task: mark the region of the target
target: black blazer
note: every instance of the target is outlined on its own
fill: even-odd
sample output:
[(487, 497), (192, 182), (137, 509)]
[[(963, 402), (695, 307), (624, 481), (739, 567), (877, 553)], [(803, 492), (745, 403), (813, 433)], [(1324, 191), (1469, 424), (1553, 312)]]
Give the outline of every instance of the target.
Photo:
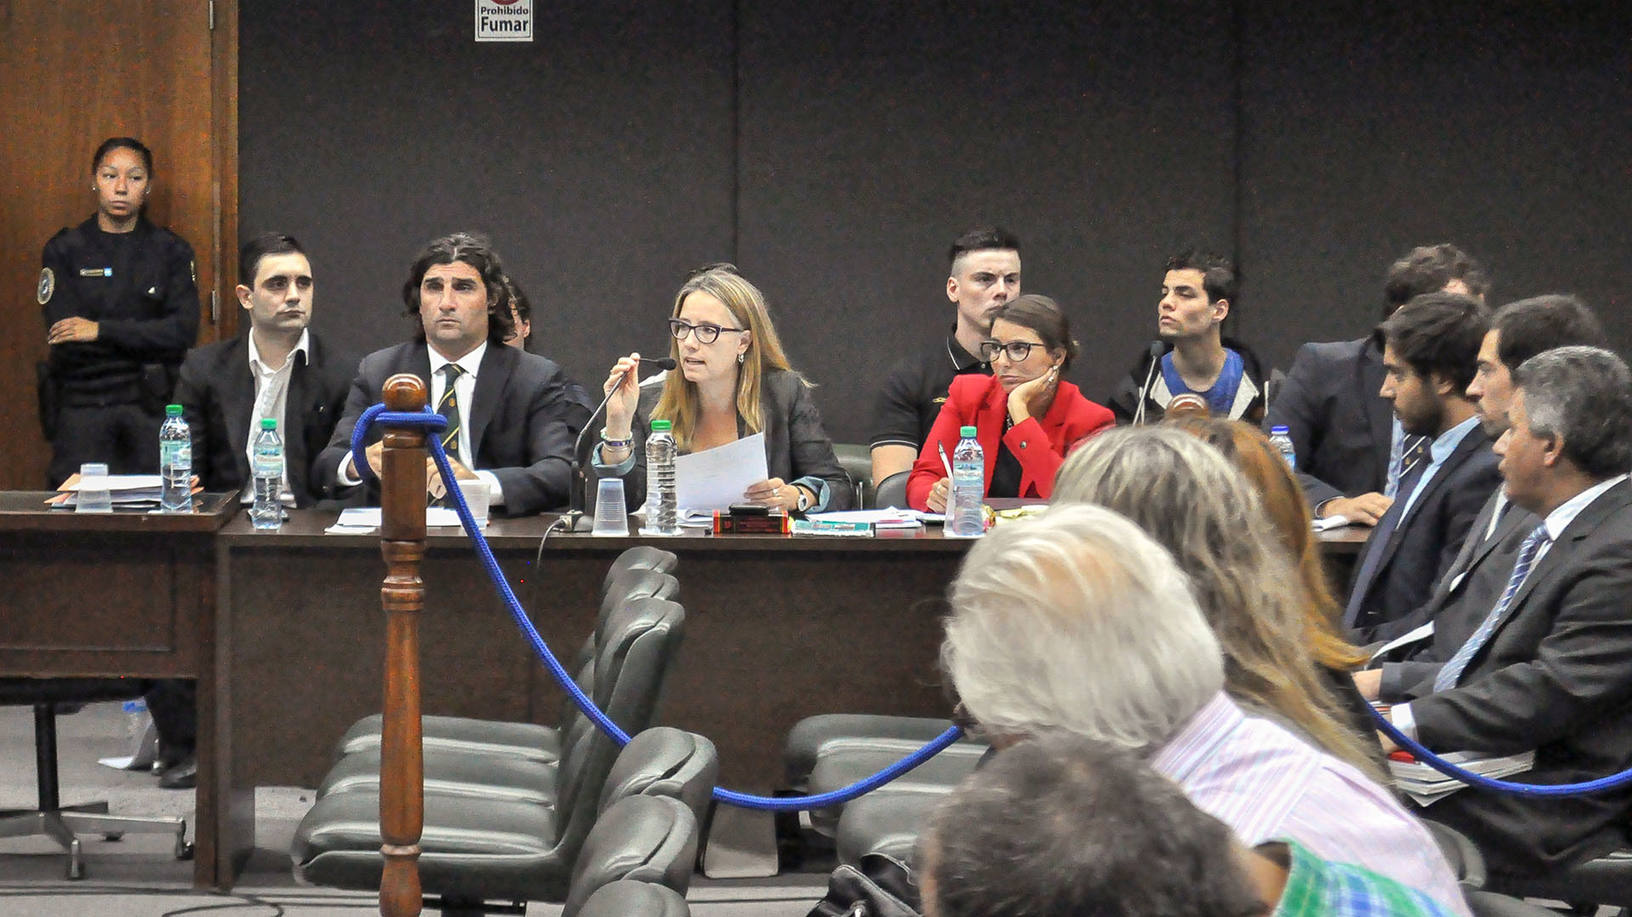
[[(1435, 585), (1457, 555), (1484, 501), (1501, 481), (1489, 438), (1477, 425), (1469, 431), (1427, 484), (1387, 539), (1379, 539), (1374, 532), (1356, 559), (1356, 580), (1350, 590), (1363, 590), (1363, 598), (1355, 616), (1345, 615), (1344, 626), (1352, 632), (1354, 642), (1364, 645), (1374, 640), (1377, 627), (1409, 615), (1431, 595)], [(1369, 582), (1358, 582), (1370, 554), (1384, 552)]]
[[(813, 508), (828, 511), (851, 509), (855, 501), (852, 481), (839, 463), (807, 384), (794, 372), (772, 369), (763, 378), (761, 405), (768, 475), (791, 482), (808, 475), (820, 478), (828, 484), (828, 504)], [(662, 384), (643, 385), (632, 428), (634, 465), (625, 476), (625, 503), (632, 509), (643, 505), (646, 493), (645, 440), (651, 414), (661, 396)], [(598, 469), (586, 460), (587, 506), (593, 506), (593, 490), (599, 475), (609, 473), (605, 468)], [(738, 423), (738, 437), (749, 435), (740, 417)], [(593, 440), (585, 445), (586, 452), (594, 454), (598, 441)], [(596, 424), (602, 423), (603, 414), (596, 414)]]
[(1392, 405), (1378, 394), (1385, 375), (1378, 346), (1369, 339), (1307, 344), (1301, 346), (1263, 421), (1266, 431), (1275, 425), (1286, 425), (1295, 448), (1300, 481), (1313, 508), (1335, 497), (1382, 491), (1386, 483), (1392, 440)]
[[(1603, 494), (1578, 515), (1531, 572), (1485, 646), (1474, 655), (1455, 688), (1411, 702), (1420, 741), (1436, 752), (1465, 749), (1501, 755), (1536, 749), (1535, 769), (1509, 779), (1534, 784), (1580, 783), (1632, 768), (1632, 618), (1627, 609), (1632, 590), (1632, 486), (1623, 481)], [(1423, 815), (1460, 829), (1478, 843), (1493, 869), (1519, 874), (1549, 872), (1629, 845), (1628, 825), (1632, 810), (1632, 788), (1602, 794), (1535, 799), (1469, 790), (1461, 791), (1425, 809)]]
[[(246, 331), (244, 336), (203, 346), (189, 352), (182, 364), (174, 399), (183, 406), (192, 437), (194, 470), (207, 491), (225, 491), (249, 486), (250, 478), (246, 449), (255, 398), (255, 379), (250, 366)], [(294, 355), (283, 425), (280, 429), (290, 486), (298, 507), (308, 507), (323, 497), (311, 470), (312, 463), (328, 443), (341, 413), (356, 363), (353, 357), (338, 354), (315, 333), (309, 333), (307, 356)]]
[[(490, 341), (477, 374), (471, 415), (466, 419), (476, 460), (475, 470), (492, 471), (504, 492), (505, 505), (493, 508), (496, 515), (520, 516), (563, 507), (568, 503), (572, 446), (594, 406), (583, 389), (551, 360)], [(431, 393), (430, 364), (426, 342), (417, 341), (382, 349), (364, 358), (352, 383), (342, 418), (313, 470), (327, 494), (341, 498), (355, 489), (338, 485), (338, 468), (349, 449), (353, 428), (364, 409), (380, 401), (382, 385), (391, 375), (404, 372), (417, 374)], [(377, 426), (367, 437), (371, 444), (383, 435)], [(369, 482), (369, 495), (377, 500), (377, 484)]]

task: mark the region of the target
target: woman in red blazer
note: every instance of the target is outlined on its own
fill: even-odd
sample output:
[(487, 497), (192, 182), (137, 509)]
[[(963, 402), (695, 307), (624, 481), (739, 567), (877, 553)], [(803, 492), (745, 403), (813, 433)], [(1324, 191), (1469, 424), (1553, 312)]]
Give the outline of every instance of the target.
[(1058, 379), (1079, 351), (1059, 305), (1047, 297), (1028, 293), (995, 310), (989, 339), (981, 345), (981, 357), (991, 363), (993, 376), (965, 375), (953, 379), (946, 401), (912, 469), (907, 486), (908, 505), (916, 509), (944, 512), (950, 487), (941, 458), (942, 447), (950, 461), (958, 442), (960, 426), (974, 425), (985, 456), (985, 494), (990, 497), (1050, 498), (1056, 473), (1067, 452), (1080, 441), (1115, 424), (1111, 411), (1085, 398), (1074, 384)]

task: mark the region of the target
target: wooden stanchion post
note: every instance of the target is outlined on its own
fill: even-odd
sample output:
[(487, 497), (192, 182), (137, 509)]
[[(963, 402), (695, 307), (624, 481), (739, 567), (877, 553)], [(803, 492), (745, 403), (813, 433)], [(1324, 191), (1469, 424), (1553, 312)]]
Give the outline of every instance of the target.
[[(425, 550), (426, 480), (426, 434), (422, 428), (386, 426), (383, 441), (381, 550), (388, 569), (380, 593), (387, 624), (380, 781), (380, 818), (384, 864), (380, 893), (380, 913), (386, 917), (412, 917), (421, 913), (422, 891), (418, 868), (423, 817), (423, 774), (419, 642), (419, 618), (425, 594), (419, 568)], [(382, 398), (390, 412), (423, 411), (428, 400), (424, 383), (414, 374), (398, 374), (385, 381)]]

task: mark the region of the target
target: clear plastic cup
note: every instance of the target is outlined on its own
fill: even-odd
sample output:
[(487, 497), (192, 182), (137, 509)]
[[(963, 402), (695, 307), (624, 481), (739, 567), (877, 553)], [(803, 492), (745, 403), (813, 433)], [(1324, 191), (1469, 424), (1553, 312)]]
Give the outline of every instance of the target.
[(75, 511), (79, 513), (112, 513), (112, 504), (108, 478), (108, 466), (104, 463), (85, 463), (80, 466), (80, 484), (75, 503)]
[(627, 511), (624, 496), (624, 481), (620, 478), (603, 478), (598, 481), (592, 536), (629, 536)]

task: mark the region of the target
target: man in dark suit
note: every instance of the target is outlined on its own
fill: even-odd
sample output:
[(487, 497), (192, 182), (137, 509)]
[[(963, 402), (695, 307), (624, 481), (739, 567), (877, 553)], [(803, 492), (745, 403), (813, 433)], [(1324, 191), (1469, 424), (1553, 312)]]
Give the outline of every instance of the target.
[[(500, 259), (483, 237), (459, 233), (432, 241), (415, 260), (403, 293), (407, 314), (416, 319), (416, 340), (374, 352), (363, 359), (332, 439), (318, 459), (315, 474), (328, 492), (339, 497), (361, 483), (349, 453), (352, 431), (363, 410), (380, 400), (383, 383), (394, 373), (414, 373), (424, 381), (435, 409), (449, 418), (449, 425), (440, 435), (458, 478), (485, 480), (493, 509), (512, 516), (527, 515), (566, 505), (569, 496), (571, 453), (576, 437), (588, 421), (594, 401), (551, 360), (503, 344), (513, 328)], [(380, 472), (382, 431), (369, 432), (368, 460), (376, 475)], [(432, 497), (441, 497), (445, 486), (428, 463), (427, 490)], [(370, 492), (377, 498), (377, 485), (370, 482)]]
[[(1392, 707), (1394, 725), (1437, 752), (1468, 750), (1497, 756), (1536, 750), (1534, 768), (1511, 779), (1540, 785), (1587, 781), (1632, 768), (1632, 620), (1625, 607), (1632, 590), (1632, 488), (1625, 473), (1632, 464), (1632, 376), (1618, 356), (1597, 348), (1565, 347), (1535, 356), (1519, 367), (1509, 411), (1510, 427), (1497, 444), (1507, 498), (1544, 521), (1525, 537), (1502, 590), (1468, 639), (1440, 668), (1403, 690), (1409, 702)], [(1422, 814), (1462, 831), (1479, 845), (1492, 871), (1520, 876), (1541, 874), (1628, 846), (1632, 791), (1624, 788), (1607, 793), (1536, 799), (1501, 793), (1462, 791), (1435, 803)]]
[[(1392, 502), (1391, 463), (1405, 450), (1396, 447), (1400, 438), (1389, 403), (1378, 395), (1384, 376), (1380, 341), (1371, 336), (1357, 340), (1303, 344), (1264, 419), (1265, 430), (1280, 424), (1289, 427), (1305, 492), (1318, 517), (1343, 516), (1355, 524), (1375, 525)], [(1443, 243), (1415, 248), (1390, 266), (1385, 283), (1384, 320), (1414, 296), (1441, 291), (1462, 293), (1483, 302), (1489, 286), (1480, 264), (1452, 244)]]
[(269, 232), (251, 240), (242, 247), (237, 297), (250, 325), (244, 336), (191, 350), (182, 365), (175, 400), (183, 405), (192, 434), (194, 469), (208, 491), (242, 488), (242, 502), (252, 502), (249, 448), (263, 418), (274, 419), (285, 450), (284, 502), (299, 507), (311, 506), (322, 495), (311, 474), (312, 462), (329, 441), (342, 410), (355, 363), (309, 329), (314, 307), (315, 289), (310, 263), (297, 239)]
[(1360, 554), (1343, 622), (1359, 643), (1371, 642), (1375, 629), (1415, 611), (1456, 556), (1479, 509), (1499, 480), (1495, 460), (1466, 389), (1472, 378), (1478, 349), (1488, 326), (1488, 313), (1477, 301), (1456, 293), (1432, 293), (1413, 299), (1382, 324), (1384, 380), (1379, 393), (1392, 402), (1404, 432), (1428, 440), (1402, 471), (1397, 498), (1384, 514)]
[[(1512, 302), (1497, 311), (1480, 347), (1474, 377), (1466, 393), (1475, 401), (1482, 428), (1493, 442), (1507, 430), (1507, 410), (1512, 396), (1512, 372), (1533, 355), (1562, 346), (1606, 347), (1607, 340), (1600, 322), (1590, 309), (1574, 296), (1553, 294)], [(1446, 661), (1485, 616), (1477, 602), (1451, 602), (1456, 591), (1477, 565), (1487, 562), (1499, 568), (1496, 588), (1498, 592), (1523, 538), (1539, 521), (1531, 513), (1508, 502), (1502, 488), (1497, 486), (1476, 518), (1460, 553), (1440, 579), (1429, 602), (1413, 614), (1376, 631), (1379, 639), (1392, 639), (1433, 620), (1435, 624), (1430, 641), (1403, 648), (1394, 655), (1407, 662), (1431, 664)], [(1399, 685), (1407, 678), (1404, 667), (1384, 665), (1379, 689), (1384, 700), (1395, 700)]]

